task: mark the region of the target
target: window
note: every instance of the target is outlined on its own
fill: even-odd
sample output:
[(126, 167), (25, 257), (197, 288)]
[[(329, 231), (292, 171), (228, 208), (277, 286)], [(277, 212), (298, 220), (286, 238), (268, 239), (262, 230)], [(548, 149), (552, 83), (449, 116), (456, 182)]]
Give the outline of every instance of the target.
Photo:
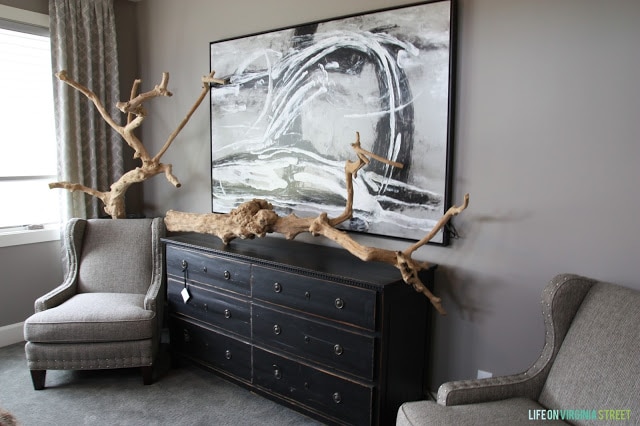
[(48, 183), (56, 179), (56, 147), (54, 121), (51, 58), (47, 16), (4, 6), (0, 10), (0, 94), (0, 114), (2, 125), (0, 129), (0, 197), (3, 207), (0, 211), (0, 234), (20, 232), (59, 222), (58, 192), (48, 188)]

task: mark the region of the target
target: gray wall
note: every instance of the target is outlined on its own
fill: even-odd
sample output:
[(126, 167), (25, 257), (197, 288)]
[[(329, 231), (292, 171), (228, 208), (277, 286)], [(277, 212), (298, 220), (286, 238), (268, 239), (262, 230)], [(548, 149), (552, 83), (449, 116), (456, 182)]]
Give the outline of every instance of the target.
[(34, 312), (34, 300), (49, 291), (62, 282), (63, 274), (62, 270), (60, 246), (58, 241), (47, 242), (0, 248), (0, 268), (1, 272), (0, 287), (0, 327), (22, 322)]
[(48, 15), (48, 0), (0, 0), (0, 4), (12, 7), (28, 10), (30, 11)]
[[(502, 375), (523, 370), (533, 362), (541, 349), (544, 332), (539, 303), (542, 287), (558, 272), (573, 272), (640, 288), (640, 241), (637, 220), (640, 209), (638, 193), (640, 148), (640, 85), (637, 77), (640, 73), (640, 2), (633, 0), (461, 0), (459, 6), (459, 34), (455, 154), (454, 197), (459, 201), (465, 192), (471, 194), (470, 208), (454, 221), (463, 238), (446, 248), (429, 246), (419, 250), (416, 258), (438, 262), (437, 290), (450, 314), (436, 319), (433, 345), (432, 388), (446, 380), (475, 377), (478, 368)], [(321, 2), (290, 0), (239, 0), (231, 2), (153, 0), (138, 2), (141, 73), (147, 88), (158, 82), (163, 71), (170, 71), (173, 97), (150, 102), (148, 119), (143, 125), (144, 141), (155, 153), (200, 93), (200, 77), (209, 71), (208, 44), (214, 40), (409, 2), (398, 0), (328, 0)], [(144, 183), (146, 209), (149, 214), (161, 215), (170, 209), (209, 213), (209, 107), (203, 104), (162, 160), (172, 164), (183, 186), (176, 190), (161, 176)], [(390, 248), (405, 248), (405, 243), (378, 238), (359, 237), (364, 243)]]
[[(119, 66), (119, 76), (121, 99), (128, 99), (134, 80), (140, 77), (139, 68), (138, 53), (137, 10), (136, 3), (128, 0), (114, 0), (114, 6), (116, 21)], [(133, 214), (140, 215), (143, 211), (142, 194), (143, 188), (141, 184), (133, 184), (127, 191), (125, 199), (128, 214)], [(124, 166), (125, 170), (130, 170), (140, 165), (140, 160), (133, 158), (134, 150), (123, 141), (123, 148)]]

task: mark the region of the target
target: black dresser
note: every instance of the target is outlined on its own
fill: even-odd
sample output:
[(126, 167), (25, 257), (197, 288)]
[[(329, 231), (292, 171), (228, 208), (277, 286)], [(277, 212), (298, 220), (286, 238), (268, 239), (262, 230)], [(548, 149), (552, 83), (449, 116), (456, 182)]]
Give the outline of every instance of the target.
[[(199, 363), (209, 370), (267, 397), (328, 424), (379, 425), (395, 424), (396, 411), (402, 402), (426, 398), (426, 369), (431, 309), (428, 300), (402, 281), (398, 270), (388, 265), (361, 261), (343, 249), (292, 241), (271, 237), (247, 241), (235, 240), (225, 247), (218, 238), (200, 234), (186, 234), (163, 239), (166, 249), (167, 295), (172, 355)], [(432, 288), (434, 267), (421, 273), (423, 283)]]

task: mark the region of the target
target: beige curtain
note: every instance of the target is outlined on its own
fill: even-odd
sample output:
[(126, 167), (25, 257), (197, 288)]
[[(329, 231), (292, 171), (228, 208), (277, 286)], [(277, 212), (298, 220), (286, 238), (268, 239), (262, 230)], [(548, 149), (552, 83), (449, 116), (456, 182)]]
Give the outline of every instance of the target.
[[(114, 106), (120, 100), (116, 30), (113, 0), (49, 0), (49, 7), (53, 71), (67, 70), (69, 76), (94, 91), (117, 122), (121, 122), (121, 114)], [(58, 179), (87, 186), (102, 191), (108, 190), (110, 185), (123, 174), (122, 141), (119, 135), (108, 126), (100, 116), (95, 107), (85, 96), (55, 78), (54, 85), (54, 98), (58, 152)], [(62, 218), (66, 220), (71, 217), (90, 218), (105, 216), (101, 201), (79, 191), (73, 192), (60, 190), (63, 200)]]

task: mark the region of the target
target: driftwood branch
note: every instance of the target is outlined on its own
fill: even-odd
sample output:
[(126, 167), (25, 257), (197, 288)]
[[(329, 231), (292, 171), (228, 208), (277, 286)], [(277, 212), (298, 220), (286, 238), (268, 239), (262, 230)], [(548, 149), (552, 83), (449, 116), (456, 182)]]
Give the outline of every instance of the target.
[[(139, 88), (140, 84), (141, 86), (142, 80), (140, 79), (135, 79), (132, 85), (132, 87), (130, 97), (130, 101), (132, 101), (137, 95)], [(130, 111), (127, 115), (127, 124), (130, 124), (133, 119), (135, 115), (131, 112)]]
[(196, 101), (190, 109), (185, 117), (171, 134), (159, 152), (152, 157), (134, 131), (141, 125), (147, 114), (143, 104), (151, 99), (162, 96), (173, 96), (168, 89), (169, 73), (163, 73), (160, 83), (151, 90), (143, 93), (137, 93), (141, 84), (141, 80), (137, 79), (133, 83), (130, 95), (130, 99), (126, 102), (117, 102), (116, 107), (127, 115), (126, 125), (121, 126), (111, 117), (101, 101), (93, 91), (69, 77), (66, 71), (61, 71), (55, 74), (60, 80), (82, 93), (91, 100), (105, 121), (116, 131), (120, 134), (125, 141), (134, 151), (134, 159), (141, 159), (141, 166), (127, 172), (111, 185), (109, 191), (99, 191), (77, 183), (59, 182), (49, 184), (49, 188), (61, 188), (73, 191), (81, 191), (98, 198), (103, 202), (105, 212), (113, 218), (126, 218), (125, 195), (128, 188), (132, 185), (146, 180), (158, 174), (164, 174), (169, 182), (176, 187), (181, 187), (179, 180), (172, 172), (172, 165), (161, 163), (160, 160), (180, 132), (185, 126), (208, 92), (210, 83), (223, 84), (222, 80), (214, 79), (214, 71), (202, 78), (203, 88)]
[(93, 103), (100, 114), (107, 123), (114, 129), (118, 131), (120, 127), (118, 123), (114, 121), (96, 94), (85, 86), (70, 78), (66, 70), (63, 70), (55, 74), (55, 75), (59, 80), (69, 85), (87, 97)]
[(213, 78), (215, 71), (213, 71), (207, 76), (202, 77), (203, 86), (201, 92), (199, 96), (185, 117), (178, 126), (172, 133), (167, 140), (164, 145), (158, 153), (154, 158), (155, 161), (158, 161), (160, 157), (164, 154), (178, 134), (185, 126), (195, 111), (209, 92), (209, 85)]
[(395, 251), (365, 246), (355, 241), (348, 233), (334, 228), (351, 217), (353, 204), (353, 187), (352, 180), (360, 169), (374, 159), (398, 167), (403, 166), (360, 148), (359, 133), (357, 139), (352, 146), (358, 158), (355, 162), (347, 161), (345, 167), (347, 190), (347, 201), (345, 210), (338, 218), (330, 219), (325, 212), (316, 217), (301, 218), (293, 214), (280, 218), (273, 210), (273, 206), (265, 200), (255, 199), (241, 205), (228, 214), (204, 214), (188, 213), (171, 210), (166, 213), (165, 223), (169, 231), (182, 232), (186, 231), (210, 234), (219, 237), (226, 245), (235, 238), (248, 239), (256, 237), (263, 237), (268, 233), (280, 233), (288, 239), (292, 239), (302, 232), (308, 232), (315, 236), (323, 236), (335, 242), (363, 261), (375, 261), (390, 264), (399, 270), (403, 280), (417, 291), (425, 295), (440, 314), (446, 314), (440, 299), (432, 294), (419, 278), (418, 272), (429, 267), (429, 262), (417, 262), (410, 257), (417, 249), (430, 241), (452, 218), (466, 209), (469, 202), (469, 194), (465, 195), (463, 204), (449, 208), (428, 234), (419, 241), (403, 251)]
[(71, 192), (80, 191), (96, 197), (102, 199), (103, 199), (105, 193), (101, 191), (98, 191), (80, 184), (67, 182), (58, 182), (54, 183), (49, 184), (50, 189), (57, 188), (67, 189)]

